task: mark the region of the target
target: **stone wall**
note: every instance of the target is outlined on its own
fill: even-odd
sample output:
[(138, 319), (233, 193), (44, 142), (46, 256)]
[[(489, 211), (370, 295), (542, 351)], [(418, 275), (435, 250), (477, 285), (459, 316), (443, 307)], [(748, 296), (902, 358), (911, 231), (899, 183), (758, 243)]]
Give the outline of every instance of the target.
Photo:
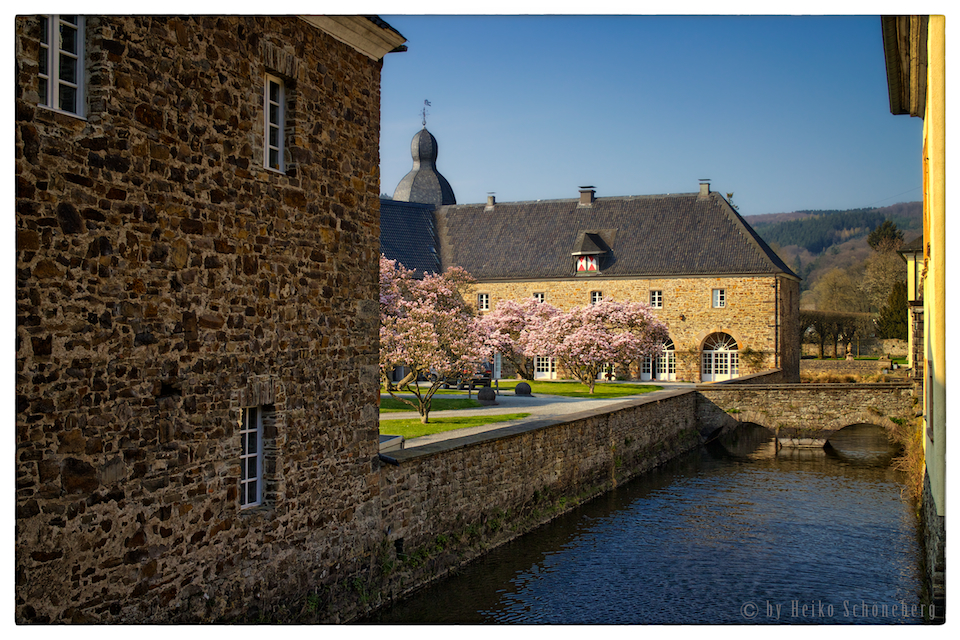
[(753, 423), (770, 429), (782, 437), (828, 438), (832, 432), (853, 424), (871, 424), (889, 429), (894, 426), (893, 420), (909, 420), (913, 418), (916, 400), (911, 383), (854, 384), (784, 384), (780, 385), (723, 383), (697, 386), (697, 390), (703, 399), (698, 408), (698, 421), (703, 435), (707, 436), (719, 429), (730, 429), (741, 423)]
[[(86, 21), (88, 113), (82, 119), (38, 106), (39, 17), (16, 18), (16, 584), (15, 617), (22, 622), (118, 622), (208, 620), (242, 616), (266, 602), (282, 602), (326, 584), (333, 590), (355, 572), (377, 537), (380, 519), (376, 397), (379, 86), (381, 65), (297, 17), (89, 17)], [(240, 408), (260, 404), (271, 414), (265, 506), (242, 510), (238, 503)], [(263, 86), (266, 72), (283, 77), (288, 86), (287, 172), (263, 169)]]
[(814, 375), (822, 373), (828, 373), (858, 375), (872, 375), (881, 374), (884, 369), (891, 370), (893, 365), (889, 359), (871, 360), (829, 360), (803, 359), (800, 363), (800, 369), (801, 375), (807, 374)]
[(929, 476), (925, 474), (923, 492), (921, 500), (921, 519), (924, 548), (924, 565), (925, 573), (924, 578), (926, 594), (938, 613), (937, 622), (942, 623), (946, 609), (945, 604), (946, 599), (945, 574), (946, 570), (945, 557), (946, 534), (945, 527), (945, 517), (938, 514), (937, 506), (930, 485)]
[[(604, 300), (650, 302), (650, 290), (662, 291), (662, 308), (653, 310), (657, 317), (666, 324), (676, 348), (678, 381), (700, 381), (700, 355), (704, 341), (711, 333), (724, 332), (736, 339), (740, 350), (740, 370), (743, 375), (780, 367), (791, 382), (799, 381), (798, 282), (787, 278), (771, 276), (739, 276), (734, 277), (691, 277), (632, 279), (620, 279), (596, 277), (558, 280), (511, 282), (482, 282), (475, 285), (467, 298), (475, 304), (477, 293), (489, 293), (492, 310), (500, 299), (524, 300), (544, 292), (546, 302), (564, 310), (589, 304), (592, 291), (601, 291)], [(726, 307), (712, 308), (712, 289), (726, 289)]]
[(696, 421), (697, 393), (684, 389), (657, 400), (632, 399), (599, 412), (574, 414), (562, 419), (530, 421), (517, 426), (390, 453), (398, 464), (381, 468), (384, 537), (379, 565), (363, 588), (371, 597), (367, 607), (377, 606), (443, 574), (474, 557), (553, 518), (559, 513), (700, 445)]

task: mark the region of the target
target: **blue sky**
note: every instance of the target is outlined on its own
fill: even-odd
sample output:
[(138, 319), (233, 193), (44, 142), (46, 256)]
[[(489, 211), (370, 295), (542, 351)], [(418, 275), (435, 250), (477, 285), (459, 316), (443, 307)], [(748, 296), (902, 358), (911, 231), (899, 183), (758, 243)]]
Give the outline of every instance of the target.
[(420, 110), (429, 99), (427, 126), (439, 142), (438, 170), (449, 180), (460, 203), (484, 202), (489, 191), (502, 201), (577, 197), (578, 185), (596, 185), (598, 196), (695, 192), (700, 178), (710, 178), (715, 191), (730, 193), (744, 215), (811, 209), (846, 209), (920, 200), (921, 119), (890, 115), (878, 16), (444, 16), (380, 14), (407, 39), (408, 52), (389, 54), (382, 65), (381, 191), (390, 195), (411, 166), (410, 140), (421, 127)]

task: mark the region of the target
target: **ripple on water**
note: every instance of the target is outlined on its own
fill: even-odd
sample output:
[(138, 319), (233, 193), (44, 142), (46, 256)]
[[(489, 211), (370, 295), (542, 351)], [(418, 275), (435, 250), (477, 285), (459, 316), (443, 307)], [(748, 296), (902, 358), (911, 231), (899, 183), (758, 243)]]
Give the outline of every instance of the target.
[[(767, 441), (745, 452), (741, 442), (735, 453), (700, 451), (630, 483), (485, 556), (452, 577), (377, 616), (381, 622), (445, 622), (663, 624), (691, 623), (916, 622), (920, 620), (888, 617), (850, 618), (850, 603), (884, 604), (919, 603), (919, 553), (911, 507), (901, 498), (902, 486), (889, 466), (888, 449), (874, 434), (853, 433), (838, 440), (836, 451), (799, 456), (773, 455)], [(833, 605), (833, 617), (792, 616), (792, 608), (810, 604)], [(744, 618), (742, 607), (750, 601), (760, 607), (757, 617)], [(771, 614), (780, 604), (780, 617)]]

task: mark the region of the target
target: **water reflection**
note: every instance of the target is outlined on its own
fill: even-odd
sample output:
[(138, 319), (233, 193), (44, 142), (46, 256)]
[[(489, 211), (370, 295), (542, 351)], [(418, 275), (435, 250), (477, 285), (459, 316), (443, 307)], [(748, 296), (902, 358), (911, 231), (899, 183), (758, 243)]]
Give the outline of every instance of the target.
[(891, 606), (919, 602), (918, 551), (911, 505), (901, 499), (901, 480), (888, 463), (893, 453), (877, 430), (856, 428), (832, 438), (828, 450), (777, 450), (769, 431), (748, 428), (719, 440), (654, 472), (620, 487), (464, 568), (459, 574), (420, 593), (376, 618), (381, 622), (479, 623), (483, 622), (655, 624), (700, 623), (884, 623), (921, 622), (917, 618), (892, 615)]

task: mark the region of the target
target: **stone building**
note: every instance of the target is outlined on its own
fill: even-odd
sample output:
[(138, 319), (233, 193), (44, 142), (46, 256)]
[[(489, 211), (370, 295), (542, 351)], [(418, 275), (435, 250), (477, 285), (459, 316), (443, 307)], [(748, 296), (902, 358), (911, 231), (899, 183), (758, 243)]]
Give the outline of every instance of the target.
[[(770, 369), (782, 369), (784, 381), (799, 381), (799, 279), (720, 194), (712, 192), (706, 182), (694, 193), (620, 197), (598, 197), (594, 187), (580, 187), (579, 198), (500, 203), (491, 195), (485, 204), (446, 205), (439, 187), (419, 192), (424, 205), (398, 201), (399, 189), (393, 201), (381, 201), (381, 248), (387, 257), (421, 270), (462, 266), (478, 281), (470, 299), (481, 313), (495, 308), (498, 300), (535, 298), (565, 310), (603, 300), (647, 302), (670, 331), (663, 356), (635, 364), (630, 376), (644, 380), (719, 381)], [(537, 378), (554, 378), (562, 375), (552, 358), (540, 357), (533, 362)], [(426, 225), (426, 210), (432, 210), (432, 219)]]
[(21, 622), (128, 622), (226, 619), (318, 590), (324, 599), (336, 599), (380, 541), (376, 375), (380, 81), (382, 58), (405, 40), (380, 19), (357, 17), (106, 17), (61, 15), (16, 17), (16, 619)]

